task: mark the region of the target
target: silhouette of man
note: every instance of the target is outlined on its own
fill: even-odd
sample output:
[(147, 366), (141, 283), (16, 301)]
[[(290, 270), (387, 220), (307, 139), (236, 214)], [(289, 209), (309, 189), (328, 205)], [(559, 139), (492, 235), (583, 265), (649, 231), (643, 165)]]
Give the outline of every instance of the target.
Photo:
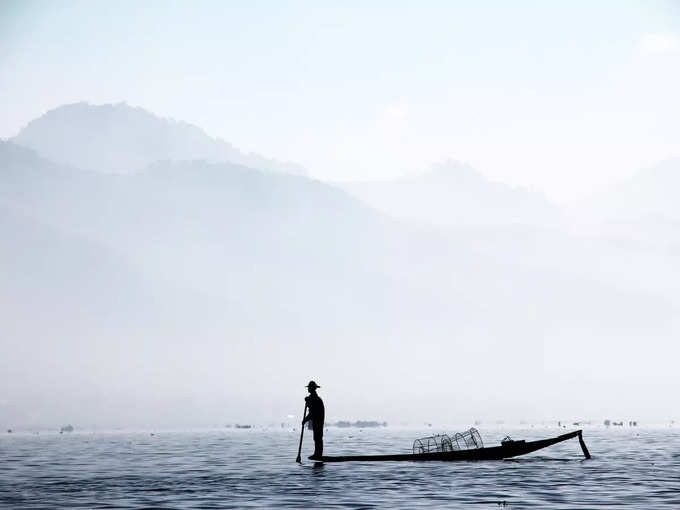
[(308, 413), (302, 422), (303, 427), (306, 422), (311, 421), (315, 446), (314, 455), (307, 457), (312, 460), (320, 460), (323, 454), (323, 429), (325, 417), (325, 408), (322, 400), (318, 395), (316, 391), (320, 387), (312, 379), (307, 386), (309, 394), (305, 399), (308, 409)]

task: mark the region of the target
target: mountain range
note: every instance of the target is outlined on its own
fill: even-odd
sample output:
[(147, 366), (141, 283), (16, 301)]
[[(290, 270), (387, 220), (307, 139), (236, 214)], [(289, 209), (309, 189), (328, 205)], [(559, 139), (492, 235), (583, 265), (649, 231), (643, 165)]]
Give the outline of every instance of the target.
[(604, 191), (599, 192), (573, 205), (574, 212), (601, 221), (624, 222), (630, 221), (635, 222), (642, 220), (656, 220), (680, 222), (680, 203), (677, 199), (676, 193), (680, 190), (680, 159), (669, 159), (649, 168), (642, 170), (629, 179), (623, 181)]
[(458, 227), (510, 225), (553, 225), (560, 220), (560, 211), (540, 193), (518, 188), (513, 188), (504, 184), (487, 180), (483, 175), (468, 165), (453, 161), (448, 161), (435, 166), (429, 171), (392, 180), (375, 182), (354, 182), (340, 184), (345, 190), (383, 212), (396, 218), (447, 227), (454, 226)]
[[(0, 261), (2, 320), (0, 386), (9, 388), (5, 406), (18, 421), (40, 423), (46, 416), (121, 423), (132, 418), (194, 424), (220, 420), (275, 420), (290, 413), (300, 380), (323, 375), (323, 385), (344, 389), (334, 404), (335, 416), (348, 417), (382, 408), (394, 410), (383, 418), (395, 418), (406, 400), (414, 413), (456, 419), (505, 408), (508, 413), (529, 413), (538, 406), (550, 410), (551, 393), (569, 384), (584, 390), (603, 377), (629, 388), (628, 398), (644, 403), (644, 392), (657, 389), (652, 379), (630, 378), (631, 370), (646, 375), (672, 370), (670, 358), (656, 360), (654, 346), (665, 345), (678, 333), (676, 296), (680, 283), (669, 271), (678, 260), (640, 244), (562, 231), (550, 225), (562, 213), (539, 195), (489, 182), (471, 168), (448, 164), (415, 186), (421, 202), (437, 190), (427, 215), (380, 207), (358, 187), (325, 183), (280, 167), (249, 166), (240, 161), (207, 156), (212, 142), (198, 130), (122, 105), (91, 106), (80, 104), (59, 108), (32, 123), (11, 141), (0, 142)], [(407, 198), (408, 184), (386, 185), (387, 196)], [(589, 412), (600, 412), (602, 394), (588, 400)], [(624, 400), (613, 398), (613, 407), (625, 405)], [(532, 223), (538, 214), (550, 221)], [(635, 347), (644, 338), (644, 351)]]

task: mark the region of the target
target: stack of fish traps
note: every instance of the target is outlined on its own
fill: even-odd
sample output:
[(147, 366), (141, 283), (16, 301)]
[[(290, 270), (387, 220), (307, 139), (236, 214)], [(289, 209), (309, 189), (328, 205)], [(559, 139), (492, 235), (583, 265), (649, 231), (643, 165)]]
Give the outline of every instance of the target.
[(448, 452), (462, 450), (483, 448), (483, 442), (480, 434), (475, 428), (471, 428), (463, 433), (457, 433), (452, 436), (445, 434), (440, 434), (415, 440), (413, 444), (413, 454), (434, 453)]

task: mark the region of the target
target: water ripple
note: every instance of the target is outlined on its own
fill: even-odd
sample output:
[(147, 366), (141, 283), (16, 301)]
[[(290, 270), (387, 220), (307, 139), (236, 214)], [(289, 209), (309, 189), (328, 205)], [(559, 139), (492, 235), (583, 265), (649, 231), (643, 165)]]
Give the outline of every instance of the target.
[[(0, 507), (19, 509), (56, 508), (134, 508), (199, 509), (271, 507), (284, 508), (430, 508), (460, 506), (477, 509), (521, 508), (556, 509), (642, 508), (650, 510), (680, 508), (680, 434), (674, 430), (585, 430), (585, 437), (594, 459), (584, 461), (577, 441), (568, 441), (529, 456), (505, 461), (450, 463), (443, 462), (403, 463), (295, 464), (298, 432), (274, 430), (226, 430), (177, 433), (145, 433), (8, 435), (0, 437)], [(407, 452), (412, 438), (423, 435), (423, 431), (391, 429), (356, 431), (330, 428), (325, 436), (328, 454)], [(512, 436), (530, 439), (557, 435), (558, 429), (512, 431)], [(508, 431), (483, 431), (487, 444), (497, 443)]]

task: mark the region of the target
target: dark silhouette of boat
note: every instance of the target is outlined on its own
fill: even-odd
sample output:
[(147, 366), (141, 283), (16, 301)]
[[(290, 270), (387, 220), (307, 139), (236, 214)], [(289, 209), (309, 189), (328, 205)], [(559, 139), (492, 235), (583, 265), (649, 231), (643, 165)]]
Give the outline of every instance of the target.
[[(320, 460), (324, 462), (338, 462), (361, 461), (369, 462), (378, 461), (461, 461), (498, 460), (515, 457), (531, 453), (567, 440), (578, 437), (581, 448), (586, 459), (591, 457), (582, 437), (582, 430), (578, 430), (551, 438), (532, 441), (504, 439), (500, 446), (488, 447), (473, 447), (465, 449), (446, 449), (447, 441), (451, 441), (446, 435), (444, 441), (438, 441), (435, 451), (425, 451), (421, 453), (386, 455), (323, 456)], [(422, 444), (419, 439), (414, 444), (414, 451), (416, 451), (416, 444)], [(479, 437), (475, 429), (471, 429), (475, 434)]]

